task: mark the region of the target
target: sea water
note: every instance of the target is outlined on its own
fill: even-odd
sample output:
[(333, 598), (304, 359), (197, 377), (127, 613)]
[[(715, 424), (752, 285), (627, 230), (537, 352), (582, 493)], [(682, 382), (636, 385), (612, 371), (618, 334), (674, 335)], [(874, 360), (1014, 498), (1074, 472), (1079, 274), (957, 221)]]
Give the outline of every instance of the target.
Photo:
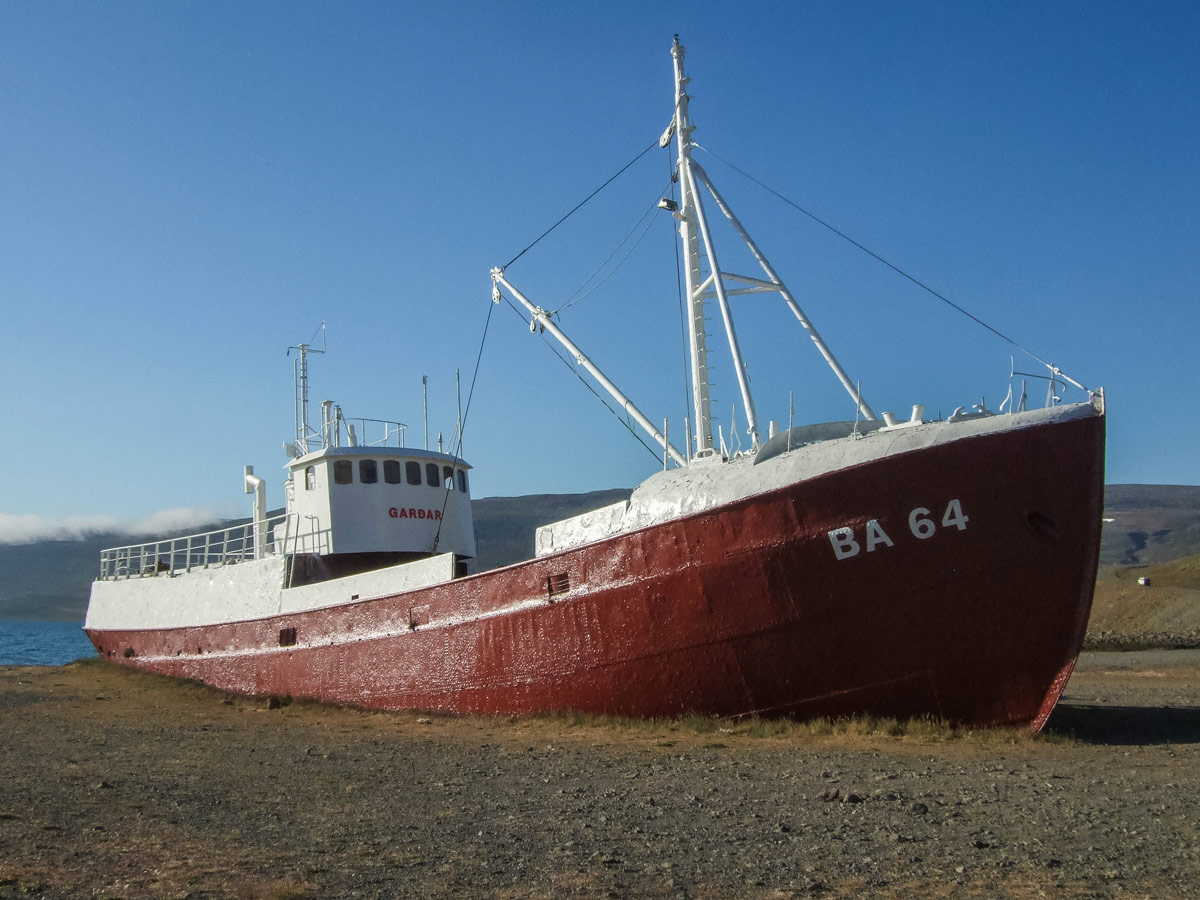
[(0, 665), (35, 665), (58, 666), (82, 657), (94, 656), (96, 652), (82, 630), (81, 624), (45, 621), (0, 620)]

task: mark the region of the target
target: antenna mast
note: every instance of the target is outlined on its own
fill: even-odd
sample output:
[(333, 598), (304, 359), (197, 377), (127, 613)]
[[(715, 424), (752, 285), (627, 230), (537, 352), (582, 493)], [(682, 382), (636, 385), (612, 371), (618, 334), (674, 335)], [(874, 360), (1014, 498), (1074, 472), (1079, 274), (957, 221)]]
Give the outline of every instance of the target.
[(326, 350), (326, 324), (323, 320), (320, 327), (322, 347), (317, 349), (306, 343), (288, 347), (288, 356), (293, 349), (298, 351), (298, 358), (294, 360), (295, 426), (297, 455), (304, 455), (309, 452), (308, 445), (309, 438), (318, 437), (319, 433), (310, 428), (308, 416), (308, 384), (307, 357), (308, 353), (324, 354)]

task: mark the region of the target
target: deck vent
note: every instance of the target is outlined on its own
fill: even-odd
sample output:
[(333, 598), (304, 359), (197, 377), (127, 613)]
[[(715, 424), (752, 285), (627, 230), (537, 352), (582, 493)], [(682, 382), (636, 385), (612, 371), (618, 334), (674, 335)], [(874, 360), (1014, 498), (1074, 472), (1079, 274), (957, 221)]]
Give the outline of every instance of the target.
[(569, 573), (564, 572), (547, 577), (546, 581), (548, 597), (552, 598), (566, 593), (571, 589)]
[(297, 642), (297, 631), (296, 627), (281, 628), (279, 634), (279, 646), (284, 647), (294, 646)]

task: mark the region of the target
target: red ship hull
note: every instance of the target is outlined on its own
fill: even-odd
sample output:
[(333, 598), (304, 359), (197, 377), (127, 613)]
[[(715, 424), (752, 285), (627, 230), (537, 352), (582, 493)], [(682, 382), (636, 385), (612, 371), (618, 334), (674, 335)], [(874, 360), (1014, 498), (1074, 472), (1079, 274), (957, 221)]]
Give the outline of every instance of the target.
[[(716, 508), (528, 562), (406, 593), (279, 617), (188, 628), (87, 632), (102, 656), (126, 665), (197, 680), (236, 693), (309, 697), (369, 707), (495, 713), (571, 710), (614, 715), (935, 716), (970, 724), (1026, 723), (1040, 729), (1062, 691), (1082, 644), (1093, 592), (1102, 515), (1104, 416), (1096, 415), (960, 440), (847, 468)], [(280, 647), (281, 635), (293, 629), (296, 646)]]

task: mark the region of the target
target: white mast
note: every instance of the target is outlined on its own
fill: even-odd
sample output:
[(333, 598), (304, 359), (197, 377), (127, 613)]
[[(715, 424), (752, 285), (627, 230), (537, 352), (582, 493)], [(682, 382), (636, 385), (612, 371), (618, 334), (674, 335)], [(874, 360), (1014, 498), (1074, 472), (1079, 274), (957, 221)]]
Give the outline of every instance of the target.
[(688, 300), (688, 326), (693, 394), (695, 434), (694, 453), (699, 457), (710, 455), (713, 448), (707, 359), (704, 304), (698, 288), (701, 279), (698, 243), (694, 212), (697, 202), (692, 181), (684, 174), (686, 170), (682, 160), (690, 158), (690, 136), (692, 129), (688, 113), (687, 79), (683, 70), (684, 49), (676, 35), (672, 49), (676, 81), (675, 102), (675, 128), (680, 165), (679, 170), (682, 206), (679, 213), (681, 238), (685, 255), (685, 281)]
[[(749, 387), (749, 380), (738, 342), (726, 291), (707, 221), (692, 171), (691, 134), (694, 129), (687, 115), (688, 98), (683, 63), (685, 49), (675, 37), (672, 49), (676, 79), (676, 111), (678, 166), (683, 204), (680, 214), (680, 231), (686, 257), (685, 268), (689, 306), (689, 330), (691, 341), (694, 402), (697, 419), (697, 437), (698, 455), (708, 455), (702, 452), (712, 446), (707, 357), (704, 341), (704, 303), (709, 289), (715, 290), (747, 419), (752, 448), (760, 445), (755, 407)], [(703, 242), (710, 270), (710, 276), (701, 283), (700, 258), (697, 229)]]
[[(735, 371), (748, 421), (748, 430), (754, 449), (760, 445), (756, 412), (728, 301), (729, 295), (762, 292), (778, 292), (809, 335), (814, 344), (865, 418), (873, 421), (876, 416), (766, 258), (715, 188), (702, 167), (691, 158), (693, 127), (688, 120), (686, 87), (689, 81), (683, 70), (684, 49), (676, 35), (672, 50), (675, 65), (678, 165), (683, 204), (679, 214), (681, 220), (680, 231), (686, 256), (685, 271), (688, 291), (694, 401), (697, 419), (697, 449), (712, 448), (707, 356), (704, 340), (703, 313), (705, 298), (715, 294), (722, 315)], [(768, 279), (752, 278), (722, 271), (716, 257), (709, 227), (696, 185), (702, 183), (765, 272)], [(697, 229), (702, 240), (709, 270), (709, 276), (701, 281), (700, 250)], [(741, 285), (732, 289), (726, 287), (726, 279)]]

